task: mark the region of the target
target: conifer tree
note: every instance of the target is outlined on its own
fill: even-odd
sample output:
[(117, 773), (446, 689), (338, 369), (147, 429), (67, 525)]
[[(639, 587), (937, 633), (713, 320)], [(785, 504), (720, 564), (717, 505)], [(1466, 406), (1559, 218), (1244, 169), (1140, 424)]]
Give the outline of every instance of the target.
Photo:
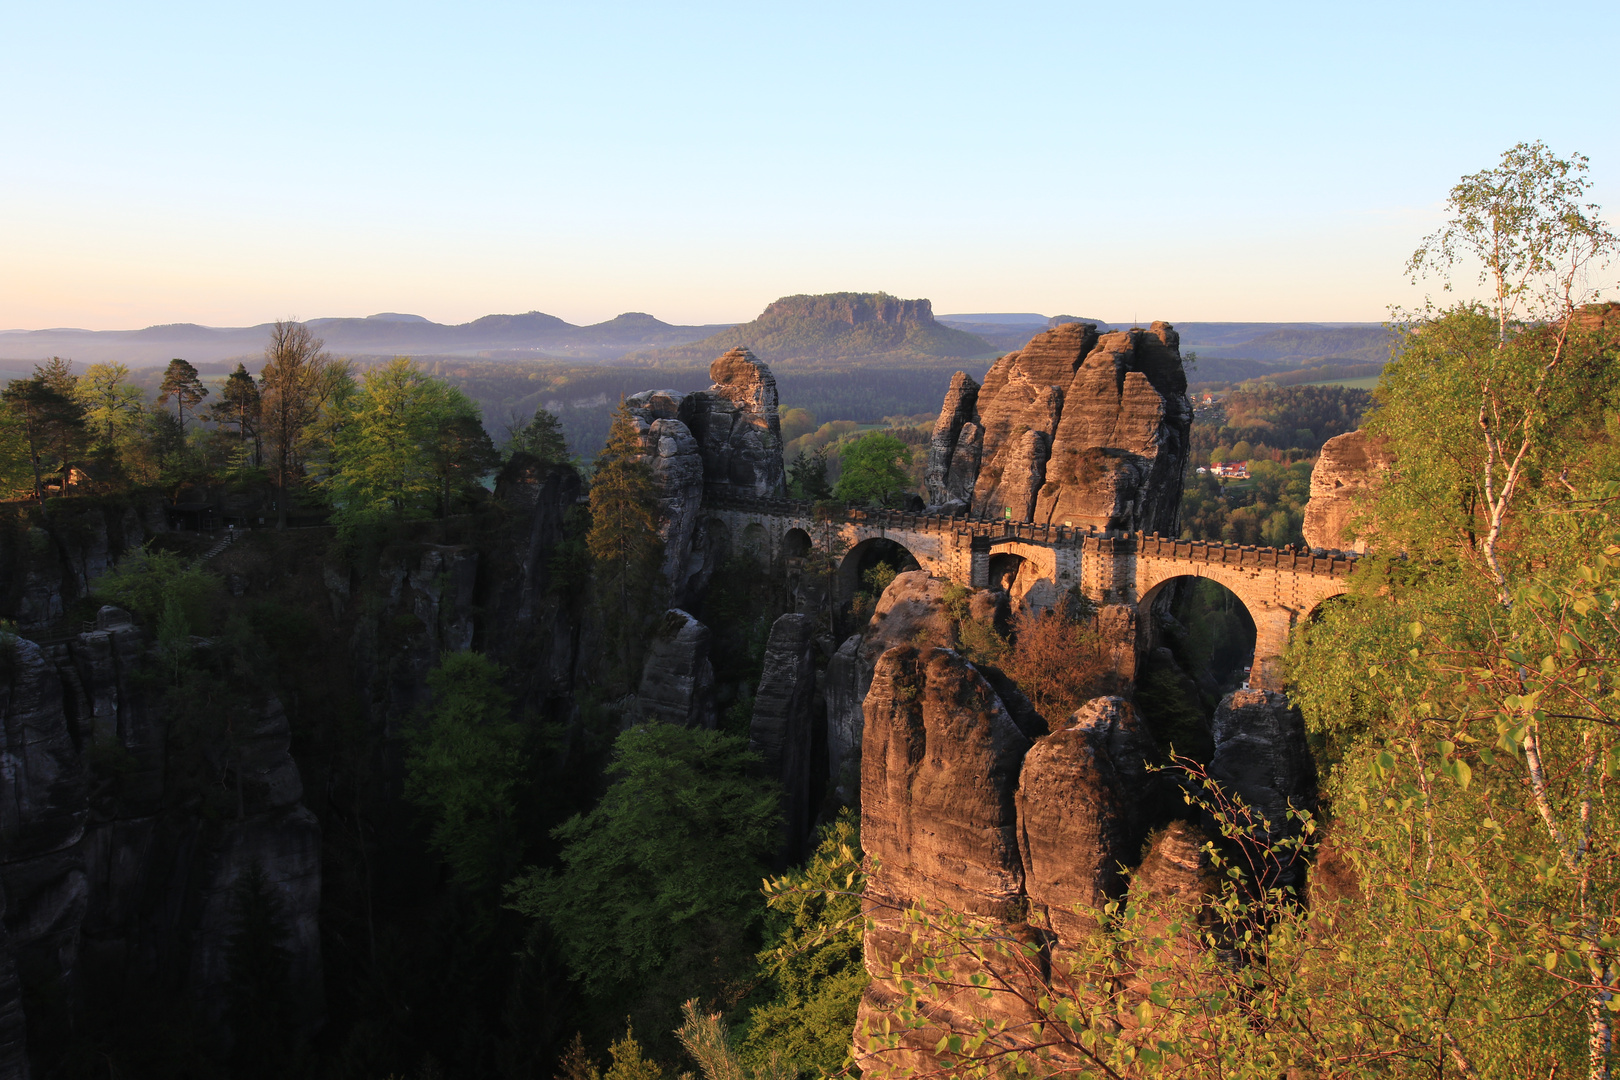
[(185, 416), (188, 409), (195, 413), (196, 408), (209, 393), (208, 389), (202, 384), (197, 369), (185, 360), (177, 358), (171, 361), (166, 371), (157, 400), (161, 404), (166, 404), (171, 398), (175, 399), (182, 433), (185, 425)]
[(567, 464), (570, 459), (567, 443), (557, 416), (544, 409), (537, 409), (528, 423), (513, 435), (510, 445), (510, 451), (529, 453), (545, 464)]
[(279, 1075), (288, 1053), (293, 1017), (293, 1001), (291, 995), (291, 953), (283, 943), (288, 935), (284, 907), (260, 865), (255, 862), (243, 873), (236, 886), (237, 925), (227, 942), (226, 964), (228, 977), (226, 1018), (231, 1030), (233, 1075), (244, 1077), (271, 1077)]
[(251, 439), (253, 446), (252, 463), (258, 465), (261, 447), (259, 427), (262, 408), (260, 389), (240, 361), (235, 370), (228, 377), (222, 390), (221, 399), (210, 407), (210, 417), (221, 426), (230, 426), (236, 429), (239, 442), (245, 444)]
[(32, 472), (36, 499), (43, 499), (45, 474), (59, 471), (65, 492), (75, 455), (82, 446), (85, 430), (83, 409), (73, 395), (77, 381), (70, 371), (70, 362), (54, 357), (42, 365), (37, 365), (33, 377), (11, 381), (0, 395), (17, 423)]
[(608, 631), (616, 640), (624, 679), (631, 682), (633, 642), (639, 637), (642, 617), (653, 609), (659, 583), (657, 579), (662, 550), (659, 527), (655, 478), (645, 459), (641, 438), (630, 411), (622, 399), (612, 419), (608, 440), (596, 459), (590, 494), (592, 524), (586, 542), (595, 563), (599, 595), (608, 614)]

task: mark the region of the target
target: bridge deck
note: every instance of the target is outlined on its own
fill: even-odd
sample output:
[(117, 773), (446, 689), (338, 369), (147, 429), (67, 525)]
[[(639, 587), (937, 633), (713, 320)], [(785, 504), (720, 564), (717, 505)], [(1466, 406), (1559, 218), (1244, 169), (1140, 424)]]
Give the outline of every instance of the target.
[[(880, 509), (840, 507), (830, 520), (835, 523), (878, 528), (895, 532), (929, 533), (995, 540), (1016, 540), (1053, 547), (1077, 548), (1107, 555), (1135, 554), (1142, 557), (1242, 567), (1266, 568), (1327, 577), (1348, 576), (1357, 561), (1356, 555), (1340, 552), (1318, 554), (1310, 550), (1224, 544), (1220, 542), (1179, 540), (1152, 534), (1110, 534), (1068, 526), (1009, 521), (1001, 518), (940, 515)], [(804, 521), (816, 521), (816, 503), (786, 499), (757, 499), (728, 496), (704, 500), (710, 507)]]

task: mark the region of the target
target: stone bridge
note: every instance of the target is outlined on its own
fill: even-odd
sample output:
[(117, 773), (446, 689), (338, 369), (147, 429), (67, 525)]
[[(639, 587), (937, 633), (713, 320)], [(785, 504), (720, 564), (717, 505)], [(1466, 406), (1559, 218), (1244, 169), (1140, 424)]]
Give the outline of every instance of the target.
[(1038, 609), (1050, 607), (1073, 588), (1100, 606), (1121, 605), (1131, 610), (1141, 652), (1152, 645), (1150, 609), (1167, 584), (1179, 578), (1202, 577), (1217, 581), (1240, 599), (1255, 622), (1256, 644), (1251, 684), (1268, 689), (1282, 689), (1280, 660), (1290, 631), (1326, 599), (1347, 592), (1347, 578), (1357, 560), (1351, 555), (1173, 540), (1145, 534), (1109, 534), (1069, 526), (882, 510), (844, 509), (820, 518), (810, 502), (711, 496), (704, 503), (705, 532), (734, 552), (749, 552), (774, 566), (816, 552), (838, 558), (837, 587), (839, 600), (851, 597), (874, 553), (900, 547), (930, 574), (972, 587), (1004, 586), (1017, 601)]

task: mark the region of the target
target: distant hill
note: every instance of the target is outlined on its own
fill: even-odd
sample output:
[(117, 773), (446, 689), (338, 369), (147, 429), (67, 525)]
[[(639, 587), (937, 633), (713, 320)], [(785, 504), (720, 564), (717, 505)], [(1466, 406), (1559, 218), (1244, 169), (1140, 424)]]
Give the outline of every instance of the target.
[(1182, 329), (1182, 348), (1194, 348), (1201, 356), (1251, 359), (1294, 367), (1318, 360), (1340, 360), (1367, 363), (1388, 361), (1394, 341), (1392, 333), (1381, 325), (1324, 326), (1247, 324), (1240, 340), (1200, 340), (1204, 327), (1217, 327), (1223, 324), (1190, 324)]
[(706, 362), (737, 346), (745, 347), (771, 365), (909, 364), (953, 362), (992, 356), (998, 350), (981, 337), (942, 324), (934, 318), (929, 299), (903, 300), (884, 293), (848, 293), (788, 296), (771, 303), (757, 319), (724, 330), (693, 343), (632, 354), (625, 361), (677, 366)]
[(1102, 330), (1112, 329), (1107, 321), (1092, 318), (1063, 315), (1051, 317), (1033, 313), (978, 313), (940, 316), (937, 321), (953, 328), (981, 337), (1001, 353), (1019, 350), (1034, 336), (1063, 323), (1080, 321), (1096, 323)]
[[(462, 324), (441, 324), (410, 314), (384, 313), (363, 318), (317, 318), (307, 323), (339, 355), (466, 355), (504, 359), (549, 357), (576, 360), (612, 360), (634, 350), (674, 345), (708, 337), (725, 325), (676, 326), (642, 313), (626, 313), (606, 322), (580, 327), (553, 316), (536, 311), (514, 315), (490, 315)], [(116, 360), (135, 366), (164, 363), (175, 356), (197, 363), (258, 357), (268, 339), (270, 324), (222, 329), (192, 324), (167, 324), (129, 331), (94, 331), (70, 329), (0, 332), (0, 357), (34, 361), (58, 354), (83, 364)]]

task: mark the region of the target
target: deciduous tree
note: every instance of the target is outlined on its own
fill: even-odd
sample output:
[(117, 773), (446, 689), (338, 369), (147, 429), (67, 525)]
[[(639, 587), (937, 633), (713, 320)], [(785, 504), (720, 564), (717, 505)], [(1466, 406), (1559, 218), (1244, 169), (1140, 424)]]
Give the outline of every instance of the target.
[(85, 420), (100, 447), (111, 447), (138, 427), (144, 395), (140, 388), (129, 383), (129, 368), (121, 362), (91, 364), (79, 379), (73, 394), (85, 412)]
[(911, 458), (910, 449), (898, 438), (880, 431), (872, 431), (858, 438), (844, 448), (840, 456), (841, 472), (833, 493), (834, 497), (847, 503), (887, 505), (907, 490), (911, 482), (908, 468)]
[(271, 452), (271, 469), (277, 489), (277, 528), (286, 528), (291, 493), (300, 479), (312, 429), (326, 406), (343, 388), (348, 376), (347, 365), (324, 352), (324, 343), (303, 324), (285, 319), (274, 324), (260, 377), (260, 386), (264, 436)]

